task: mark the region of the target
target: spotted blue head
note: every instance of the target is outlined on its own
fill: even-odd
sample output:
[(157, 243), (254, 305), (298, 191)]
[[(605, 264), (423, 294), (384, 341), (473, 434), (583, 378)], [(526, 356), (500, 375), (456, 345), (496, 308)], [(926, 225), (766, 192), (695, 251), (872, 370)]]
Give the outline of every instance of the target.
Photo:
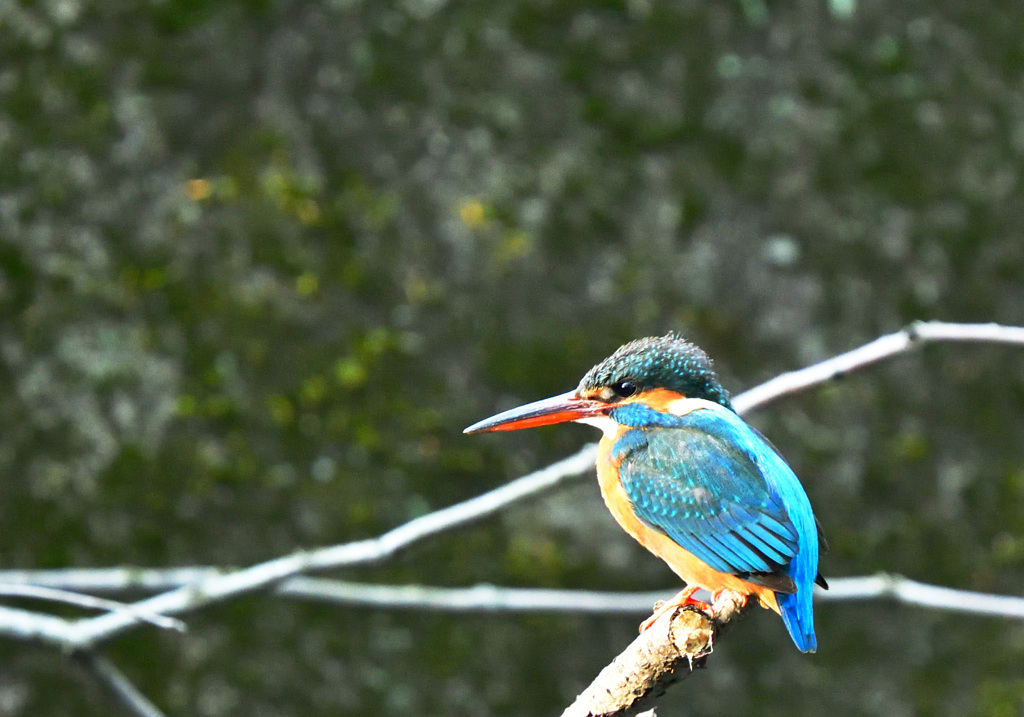
[(581, 381), (577, 392), (581, 395), (593, 395), (609, 388), (612, 393), (608, 398), (616, 396), (623, 398), (652, 389), (666, 389), (690, 398), (704, 399), (732, 409), (727, 392), (721, 385), (713, 369), (711, 360), (701, 348), (674, 334), (638, 339), (624, 345), (587, 372)]

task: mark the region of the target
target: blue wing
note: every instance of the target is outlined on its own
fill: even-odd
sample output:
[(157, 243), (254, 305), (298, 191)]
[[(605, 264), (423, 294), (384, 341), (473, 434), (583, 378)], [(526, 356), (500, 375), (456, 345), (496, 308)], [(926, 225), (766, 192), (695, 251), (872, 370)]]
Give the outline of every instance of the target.
[[(623, 459), (619, 469), (623, 486), (640, 518), (662, 532), (716, 570), (737, 574), (778, 572), (792, 561), (799, 545), (796, 531), (781, 500), (773, 494), (755, 458), (719, 430), (712, 432), (692, 419), (673, 428), (632, 429), (616, 442), (615, 453)], [(695, 412), (682, 418), (697, 417)]]
[(639, 518), (665, 534), (714, 569), (737, 575), (775, 590), (792, 636), (801, 649), (814, 649), (810, 595), (817, 572), (818, 544), (816, 524), (802, 485), (784, 461), (763, 437), (727, 408), (709, 405), (682, 416), (659, 413), (637, 402), (613, 411), (613, 418), (621, 424), (635, 426), (616, 441), (613, 457), (620, 460), (621, 482)]

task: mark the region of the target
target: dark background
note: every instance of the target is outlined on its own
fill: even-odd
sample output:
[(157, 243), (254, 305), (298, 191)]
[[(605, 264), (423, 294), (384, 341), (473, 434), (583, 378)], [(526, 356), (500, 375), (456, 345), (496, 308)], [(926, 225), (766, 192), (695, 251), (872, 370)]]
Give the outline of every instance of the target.
[[(1022, 323), (1024, 260), (1024, 5), (1008, 2), (840, 0), (605, 1), (337, 0), (330, 2), (167, 0), (149, 3), (55, 0), (0, 5), (0, 563), (5, 567), (248, 565), (295, 549), (374, 536), (417, 515), (473, 496), (571, 452), (597, 434), (575, 425), (484, 438), (461, 436), (462, 427), (502, 408), (573, 388), (584, 370), (630, 338), (677, 329), (709, 350), (733, 391), (858, 345), (917, 319)], [(833, 577), (889, 571), (952, 587), (1024, 596), (1024, 359), (1015, 348), (943, 345), (774, 405), (752, 417), (801, 475), (832, 544), (822, 570)], [(555, 715), (635, 635), (638, 617), (454, 616), (310, 606), (254, 595), (190, 616), (187, 636), (141, 629), (112, 643), (110, 655), (160, 707), (179, 715)], [(719, 643), (710, 669), (668, 693), (661, 712), (709, 715), (1019, 715), (1024, 708), (1024, 625), (881, 603), (819, 606), (817, 655), (798, 654), (777, 617), (757, 610)], [(675, 577), (616, 528), (588, 479), (541, 501), (418, 547), (384, 567), (342, 574), (359, 580), (635, 590), (676, 587)], [(113, 705), (53, 650), (0, 643), (0, 715), (106, 715)]]

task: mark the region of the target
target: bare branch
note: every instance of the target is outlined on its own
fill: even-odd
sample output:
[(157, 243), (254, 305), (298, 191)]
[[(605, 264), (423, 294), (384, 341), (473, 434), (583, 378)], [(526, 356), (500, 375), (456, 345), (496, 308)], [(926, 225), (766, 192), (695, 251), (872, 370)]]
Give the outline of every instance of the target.
[(1024, 598), (960, 590), (921, 583), (901, 576), (882, 573), (874, 576), (829, 580), (830, 591), (816, 591), (816, 599), (831, 602), (871, 599), (891, 599), (895, 602), (946, 611), (1007, 618), (1024, 618)]
[(164, 713), (142, 694), (120, 669), (107, 658), (90, 650), (81, 650), (71, 654), (74, 661), (79, 664), (99, 683), (103, 686), (128, 713), (141, 717), (164, 717)]
[[(447, 588), (419, 585), (387, 585), (298, 576), (280, 583), (273, 591), (284, 597), (332, 604), (383, 609), (409, 609), (464, 613), (485, 612), (526, 612), (648, 615), (654, 603), (670, 596), (674, 590), (639, 592), (615, 592), (522, 588), (510, 588), (486, 584), (463, 588)], [(871, 576), (831, 578), (829, 591), (816, 590), (816, 602), (844, 602), (856, 600), (887, 599), (897, 603), (951, 612), (1010, 618), (1024, 618), (1024, 598), (961, 590), (927, 584), (896, 575), (881, 573)], [(140, 588), (134, 576), (141, 576), (149, 590), (174, 588), (223, 575), (218, 568), (194, 567), (167, 570), (127, 568), (20, 571), (0, 571), (0, 583), (37, 584), (76, 590), (121, 592)], [(0, 612), (0, 635), (16, 636), (36, 613), (14, 612), (20, 616), (15, 621)], [(71, 624), (59, 619), (67, 630)]]
[(144, 568), (132, 566), (111, 568), (71, 568), (32, 570), (0, 570), (0, 584), (11, 585), (33, 585), (80, 592), (115, 594), (122, 594), (134, 592), (161, 592), (229, 573), (236, 568), (199, 566), (166, 568)]
[(783, 374), (733, 397), (732, 402), (738, 413), (743, 414), (788, 395), (802, 391), (915, 349), (927, 343), (942, 342), (974, 342), (1024, 345), (1024, 328), (993, 324), (959, 324), (939, 322), (916, 322), (902, 330), (879, 338), (863, 346), (802, 369)]
[(0, 581), (0, 596), (20, 597), (57, 602), (93, 609), (126, 613), (134, 619), (152, 624), (158, 627), (184, 632), (187, 628), (182, 621), (146, 611), (135, 606), (107, 599), (100, 598), (60, 589), (30, 584), (5, 584)]
[[(521, 612), (621, 614), (649, 615), (654, 603), (670, 597), (674, 590), (626, 593), (618, 592), (513, 588), (483, 585), (466, 588), (442, 588), (416, 585), (388, 586), (303, 577), (290, 580), (279, 587), (278, 594), (312, 601), (390, 609), (415, 609), (454, 612)], [(819, 602), (839, 602), (886, 599), (903, 604), (951, 612), (1010, 618), (1024, 618), (1024, 598), (967, 591), (926, 584), (895, 575), (883, 573), (871, 576), (830, 579), (829, 591), (815, 589), (815, 600)]]
[(650, 614), (655, 603), (671, 596), (669, 591), (633, 593), (521, 588), (508, 588), (484, 584), (466, 588), (442, 588), (418, 585), (387, 586), (317, 578), (300, 577), (288, 581), (280, 586), (278, 593), (283, 596), (316, 602), (388, 609), (413, 609), (463, 613), (489, 612), (603, 614)]

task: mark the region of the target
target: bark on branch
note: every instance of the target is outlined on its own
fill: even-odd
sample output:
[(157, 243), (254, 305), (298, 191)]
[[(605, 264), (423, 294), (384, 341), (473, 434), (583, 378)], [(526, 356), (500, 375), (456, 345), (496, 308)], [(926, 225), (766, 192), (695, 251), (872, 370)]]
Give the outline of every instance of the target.
[(652, 706), (653, 701), (665, 692), (669, 686), (689, 676), (693, 670), (704, 666), (713, 649), (714, 640), (731, 620), (740, 614), (746, 602), (736, 593), (726, 592), (713, 604), (714, 618), (691, 607), (682, 608), (666, 613), (646, 631), (642, 633), (610, 664), (602, 670), (588, 688), (562, 713), (562, 717), (610, 717), (614, 715), (633, 715)]

